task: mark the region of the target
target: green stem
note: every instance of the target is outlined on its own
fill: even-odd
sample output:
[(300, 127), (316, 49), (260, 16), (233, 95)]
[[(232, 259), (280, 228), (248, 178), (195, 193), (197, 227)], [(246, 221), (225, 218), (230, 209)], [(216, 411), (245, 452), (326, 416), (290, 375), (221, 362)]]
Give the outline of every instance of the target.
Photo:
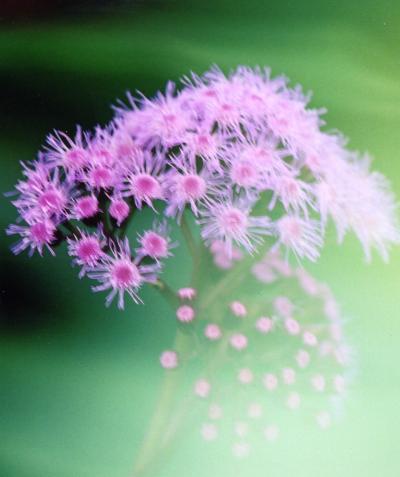
[[(136, 460), (132, 477), (142, 477), (147, 472), (149, 467), (154, 463), (154, 457), (161, 449), (165, 431), (167, 427), (170, 416), (170, 411), (175, 402), (176, 393), (181, 377), (182, 367), (176, 370), (165, 374), (155, 411), (152, 417), (142, 446)], [(189, 344), (189, 336), (185, 335), (178, 330), (175, 341), (174, 349), (181, 350), (186, 348)]]
[(181, 221), (181, 229), (189, 250), (191, 256), (193, 261), (193, 264), (195, 264), (197, 260), (197, 245), (191, 232), (189, 224), (186, 218), (185, 213), (183, 213)]

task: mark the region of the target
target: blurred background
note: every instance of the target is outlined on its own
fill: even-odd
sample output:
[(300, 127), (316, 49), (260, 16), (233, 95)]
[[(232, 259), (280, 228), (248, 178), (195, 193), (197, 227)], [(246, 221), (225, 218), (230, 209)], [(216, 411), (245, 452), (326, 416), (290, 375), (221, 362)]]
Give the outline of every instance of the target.
[[(73, 132), (76, 122), (85, 128), (111, 120), (111, 105), (128, 90), (139, 90), (149, 95), (191, 70), (201, 73), (215, 63), (226, 71), (240, 64), (270, 66), (274, 74), (284, 73), (314, 92), (313, 106), (326, 106), (328, 127), (342, 130), (350, 139), (350, 148), (369, 151), (375, 158), (374, 167), (388, 176), (400, 198), (400, 3), (396, 0), (277, 1), (202, 0), (79, 1), (1, 0), (0, 11), (0, 193), (9, 191), (20, 176), (19, 160), (31, 160), (52, 128)], [(158, 363), (159, 352), (173, 341), (174, 325), (161, 299), (150, 290), (144, 292), (145, 307), (128, 306), (124, 313), (103, 307), (103, 297), (90, 294), (88, 282), (78, 280), (63, 252), (55, 258), (12, 257), (8, 249), (11, 241), (2, 231), (16, 217), (7, 199), (0, 197), (0, 477), (128, 477), (153, 409), (163, 374)], [(331, 231), (320, 263), (307, 268), (331, 286), (349, 319), (347, 333), (358, 354), (358, 373), (342, 423), (326, 433), (299, 432), (298, 441), (280, 441), (255, 458), (240, 464), (218, 454), (192, 435), (165, 458), (158, 476), (280, 476), (373, 476), (396, 477), (400, 476), (400, 373), (399, 358), (400, 320), (400, 249), (394, 250), (387, 266), (376, 256), (371, 266), (364, 263), (361, 248), (351, 236), (339, 248)], [(186, 286), (187, 270), (179, 274), (167, 266), (167, 279), (175, 286)]]

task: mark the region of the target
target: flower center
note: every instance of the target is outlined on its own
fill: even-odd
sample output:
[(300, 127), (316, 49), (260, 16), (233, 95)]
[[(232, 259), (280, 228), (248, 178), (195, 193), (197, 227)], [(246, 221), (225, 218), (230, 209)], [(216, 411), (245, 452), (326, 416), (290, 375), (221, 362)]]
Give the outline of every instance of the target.
[(79, 259), (84, 263), (89, 264), (97, 261), (100, 257), (102, 252), (99, 242), (96, 238), (92, 237), (88, 237), (80, 240), (77, 247), (76, 252)]
[(93, 184), (95, 187), (106, 188), (111, 186), (113, 177), (111, 172), (108, 168), (102, 167), (96, 167), (92, 172), (91, 177)]
[(148, 174), (142, 174), (135, 177), (133, 181), (133, 185), (134, 193), (140, 198), (146, 198), (144, 197), (155, 198), (160, 197), (161, 193), (161, 188), (159, 182), (155, 178)]
[(130, 261), (121, 259), (115, 262), (111, 269), (111, 281), (113, 286), (119, 289), (125, 289), (133, 287), (138, 287), (142, 280), (138, 269), (136, 265)]
[(57, 190), (48, 190), (41, 195), (39, 199), (39, 204), (43, 207), (55, 212), (61, 212), (63, 208), (64, 204), (64, 198), (61, 192)]
[(225, 234), (232, 236), (239, 235), (243, 233), (246, 229), (247, 223), (247, 217), (245, 213), (236, 208), (232, 207), (223, 212), (220, 217), (220, 225), (223, 230)]
[(203, 178), (199, 176), (194, 174), (190, 174), (183, 177), (182, 182), (182, 187), (187, 196), (192, 199), (200, 199), (204, 195), (206, 188), (206, 184)]
[(41, 244), (50, 243), (53, 239), (54, 227), (43, 222), (41, 223), (37, 223), (31, 226), (29, 230), (31, 239), (34, 243)]
[(76, 211), (79, 216), (79, 218), (85, 218), (90, 217), (97, 213), (98, 207), (98, 203), (96, 198), (94, 197), (88, 196), (90, 197), (84, 197), (77, 200), (76, 207)]
[(85, 150), (81, 148), (75, 148), (66, 152), (65, 156), (64, 157), (64, 161), (67, 167), (71, 169), (78, 169), (82, 167), (86, 164), (87, 158), (87, 154)]
[(153, 257), (165, 257), (168, 251), (167, 240), (163, 237), (159, 235), (154, 232), (147, 232), (143, 238), (142, 243), (144, 249), (147, 254)]

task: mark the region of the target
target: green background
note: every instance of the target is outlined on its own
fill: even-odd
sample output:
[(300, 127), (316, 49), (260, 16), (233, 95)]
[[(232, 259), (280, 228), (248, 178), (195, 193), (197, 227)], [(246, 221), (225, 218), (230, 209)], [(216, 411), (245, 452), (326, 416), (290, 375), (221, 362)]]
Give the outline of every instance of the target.
[[(270, 65), (275, 74), (283, 73), (314, 92), (313, 105), (328, 107), (328, 127), (341, 129), (350, 139), (350, 148), (369, 151), (375, 158), (374, 167), (389, 176), (395, 190), (400, 197), (400, 7), (399, 1), (207, 1), (187, 1), (109, 4), (100, 8), (87, 4), (68, 9), (62, 16), (7, 22), (4, 16), (0, 25), (0, 191), (9, 191), (19, 176), (19, 160), (31, 160), (51, 128), (72, 130), (76, 122), (87, 128), (111, 119), (110, 105), (128, 89), (137, 89), (151, 95), (169, 80), (193, 70), (200, 73), (214, 63), (226, 70), (239, 64)], [(0, 233), (1, 322), (0, 353), (0, 477), (128, 477), (151, 413), (162, 377), (157, 360), (160, 351), (173, 340), (175, 323), (161, 299), (150, 290), (144, 290), (145, 307), (128, 306), (124, 313), (103, 308), (103, 297), (90, 294), (87, 281), (78, 281), (63, 252), (57, 259), (12, 257), (7, 248), (12, 241)], [(349, 320), (347, 332), (357, 351), (358, 374), (346, 408), (345, 420), (327, 433), (301, 432), (297, 440), (281, 441), (252, 460), (239, 463), (205, 446), (192, 435), (163, 460), (159, 476), (247, 476), (373, 476), (396, 477), (400, 476), (400, 368), (399, 364), (400, 314), (400, 249), (394, 250), (388, 266), (375, 256), (372, 265), (365, 265), (360, 247), (351, 236), (338, 248), (331, 230), (320, 263), (309, 267), (318, 277), (329, 282)], [(187, 272), (175, 273), (183, 266), (181, 254), (167, 269), (167, 278), (176, 286), (186, 286)], [(14, 212), (6, 199), (0, 198), (0, 229), (14, 219)]]

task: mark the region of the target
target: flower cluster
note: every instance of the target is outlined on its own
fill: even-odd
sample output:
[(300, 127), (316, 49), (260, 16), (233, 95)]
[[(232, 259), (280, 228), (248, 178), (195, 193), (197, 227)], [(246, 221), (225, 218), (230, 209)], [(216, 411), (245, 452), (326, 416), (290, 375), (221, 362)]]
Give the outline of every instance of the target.
[[(115, 107), (115, 117), (108, 126), (87, 133), (78, 128), (73, 138), (62, 132), (51, 133), (36, 160), (23, 165), (23, 179), (16, 184), (17, 197), (13, 202), (19, 213), (18, 222), (8, 228), (7, 233), (21, 238), (12, 248), (15, 253), (27, 250), (41, 254), (47, 249), (53, 254), (57, 245), (66, 239), (74, 263), (82, 267), (82, 273), (99, 282), (94, 290), (109, 290), (108, 303), (117, 295), (119, 306), (123, 307), (124, 295), (129, 294), (135, 301), (139, 301), (138, 291), (143, 283), (155, 281), (175, 244), (170, 241), (168, 221), (180, 223), (185, 210), (194, 215), (204, 244), (220, 248), (216, 260), (222, 265), (234, 260), (234, 247), (252, 254), (266, 237), (270, 237), (272, 247), (287, 249), (300, 258), (318, 259), (327, 221), (332, 217), (341, 240), (348, 230), (353, 230), (361, 241), (368, 259), (374, 246), (386, 259), (390, 244), (399, 241), (394, 200), (386, 180), (378, 173), (369, 171), (369, 160), (347, 150), (342, 135), (323, 131), (322, 110), (307, 108), (310, 98), (298, 86), (290, 88), (285, 77), (271, 78), (269, 70), (239, 67), (227, 77), (215, 67), (201, 77), (194, 75), (184, 78), (179, 91), (169, 82), (164, 94), (160, 93), (152, 99), (128, 97), (128, 104)], [(136, 249), (126, 238), (129, 220), (145, 208), (153, 210), (159, 219), (152, 229), (136, 231), (139, 244)]]
[[(354, 371), (353, 352), (343, 336), (342, 318), (337, 304), (329, 288), (316, 280), (301, 267), (293, 268), (276, 253), (269, 252), (262, 260), (255, 263), (252, 272), (258, 282), (274, 284), (274, 294), (257, 292), (257, 299), (244, 295), (241, 300), (220, 296), (218, 300), (222, 302), (222, 313), (214, 314), (208, 309), (194, 318), (197, 323), (196, 337), (203, 333), (203, 340), (195, 340), (190, 354), (179, 355), (175, 350), (164, 351), (160, 359), (161, 365), (168, 370), (178, 367), (180, 362), (192, 363), (198, 378), (194, 380), (192, 393), (200, 402), (206, 415), (200, 430), (202, 436), (207, 442), (222, 437), (231, 441), (233, 454), (242, 458), (249, 453), (253, 442), (259, 444), (260, 440), (257, 436), (263, 436), (266, 442), (271, 442), (287, 431), (288, 424), (281, 424), (290, 416), (311, 419), (322, 429), (329, 427), (340, 413), (342, 401), (345, 396)], [(201, 300), (194, 302), (192, 297), (185, 297), (179, 309), (185, 307), (191, 310), (193, 318), (196, 306), (202, 311)], [(199, 363), (210, 363), (205, 367), (199, 372)], [(253, 283), (252, 288), (260, 288)]]

